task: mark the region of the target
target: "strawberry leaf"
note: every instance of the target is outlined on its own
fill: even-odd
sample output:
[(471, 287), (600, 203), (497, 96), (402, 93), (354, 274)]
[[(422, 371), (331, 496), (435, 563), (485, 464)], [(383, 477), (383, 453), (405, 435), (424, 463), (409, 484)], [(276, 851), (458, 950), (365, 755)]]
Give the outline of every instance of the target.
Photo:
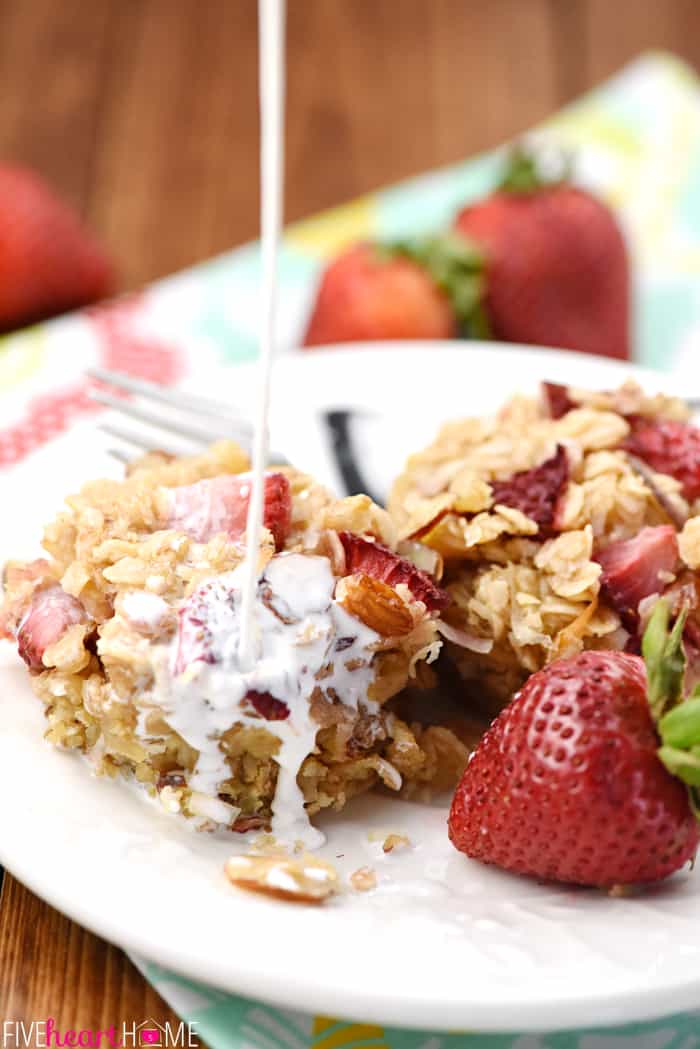
[(687, 785), (691, 807), (700, 821), (700, 685), (683, 701), (683, 683), (686, 661), (682, 638), (688, 609), (682, 609), (670, 633), (668, 627), (670, 610), (667, 600), (660, 600), (656, 604), (643, 638), (642, 649), (647, 669), (649, 703), (661, 740), (658, 756), (668, 771)]
[(552, 168), (551, 157), (549, 166), (544, 164), (541, 153), (530, 144), (520, 141), (514, 145), (508, 153), (505, 171), (497, 189), (503, 191), (518, 194), (529, 194), (548, 187), (571, 181), (572, 175), (572, 157), (562, 150), (557, 152), (555, 159), (555, 170), (546, 171), (547, 167)]
[(700, 788), (700, 697), (697, 687), (689, 698), (662, 716), (657, 726), (661, 737), (662, 744), (658, 752), (659, 757), (668, 770), (690, 787), (691, 803), (698, 816), (696, 802), (700, 801), (700, 796), (695, 788)]
[(448, 296), (462, 335), (474, 338), (490, 338), (490, 333), (484, 303), (486, 289), (485, 268), (485, 258), (482, 250), (464, 236), (449, 233), (433, 236), (417, 237), (380, 245), (379, 251), (390, 255), (397, 255), (410, 259), (426, 270), (434, 282)]
[(670, 773), (680, 779), (690, 787), (700, 787), (700, 747), (695, 747), (688, 750), (684, 750), (662, 745), (658, 751), (658, 756)]
[(681, 702), (683, 695), (683, 684), (686, 665), (686, 660), (683, 644), (683, 631), (687, 614), (685, 609), (678, 616), (672, 630), (669, 632), (670, 609), (667, 601), (659, 600), (655, 605), (642, 641), (642, 651), (647, 671), (649, 705), (655, 721), (659, 722), (665, 712)]
[(672, 709), (661, 718), (658, 724), (658, 728), (663, 744), (676, 749), (688, 749), (700, 746), (700, 698), (691, 698)]

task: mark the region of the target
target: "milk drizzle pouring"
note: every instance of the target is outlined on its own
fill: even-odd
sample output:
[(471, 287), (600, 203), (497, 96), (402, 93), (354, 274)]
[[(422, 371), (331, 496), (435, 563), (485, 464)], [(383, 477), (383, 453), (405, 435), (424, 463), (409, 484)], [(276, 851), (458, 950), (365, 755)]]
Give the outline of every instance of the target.
[(264, 502), (264, 478), (269, 451), (269, 413), (272, 357), (274, 345), (277, 290), (277, 263), (282, 216), (284, 72), (284, 40), (285, 0), (259, 0), (259, 83), (261, 130), (261, 242), (262, 280), (259, 371), (260, 389), (255, 422), (252, 463), (252, 485), (248, 511), (246, 538), (247, 545), (242, 593), (239, 662), (242, 670), (251, 670), (255, 660), (256, 598), (259, 572), (258, 559)]
[[(297, 775), (305, 758), (313, 751), (319, 726), (311, 710), (321, 672), (325, 690), (351, 711), (377, 716), (378, 705), (367, 697), (373, 677), (372, 660), (380, 635), (349, 614), (334, 597), (336, 581), (327, 557), (281, 553), (268, 562), (262, 580), (259, 553), (264, 503), (264, 482), (267, 463), (271, 365), (275, 330), (276, 268), (281, 225), (284, 0), (259, 0), (260, 39), (262, 279), (260, 377), (244, 561), (233, 571), (203, 582), (180, 609), (178, 634), (157, 659), (154, 697), (171, 727), (199, 754), (188, 784), (200, 805), (203, 797), (212, 819), (219, 820), (218, 788), (231, 774), (221, 739), (233, 724), (259, 729), (262, 723), (280, 742), (274, 758), (278, 768), (275, 795), (272, 805), (272, 830), (281, 842), (317, 847), (324, 835), (310, 825)], [(283, 708), (281, 717), (250, 708), (255, 696), (269, 696)], [(136, 594), (124, 611), (142, 620), (154, 612)], [(141, 734), (148, 735), (144, 718)]]

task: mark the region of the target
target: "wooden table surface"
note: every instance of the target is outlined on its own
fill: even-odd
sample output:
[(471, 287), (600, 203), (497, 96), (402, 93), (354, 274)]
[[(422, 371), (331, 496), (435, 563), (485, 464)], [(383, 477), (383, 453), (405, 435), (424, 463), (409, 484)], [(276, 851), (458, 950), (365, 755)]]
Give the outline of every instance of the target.
[[(38, 167), (78, 207), (117, 258), (124, 288), (131, 288), (233, 246), (257, 234), (256, 4), (249, 0), (0, 0), (0, 157)], [(296, 219), (380, 186), (488, 148), (529, 127), (646, 49), (670, 49), (700, 68), (700, 2), (694, 0), (367, 0), (289, 0), (286, 218)], [(0, 1019), (32, 1020), (53, 1016), (60, 1028), (102, 1028), (113, 1022), (175, 1018), (123, 955), (52, 910), (7, 875), (0, 905)]]

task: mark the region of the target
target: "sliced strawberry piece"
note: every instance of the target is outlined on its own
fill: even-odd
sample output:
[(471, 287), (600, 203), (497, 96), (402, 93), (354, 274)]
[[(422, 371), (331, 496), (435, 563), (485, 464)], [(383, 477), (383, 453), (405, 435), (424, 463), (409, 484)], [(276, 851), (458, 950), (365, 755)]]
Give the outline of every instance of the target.
[[(5, 592), (5, 599), (0, 607), (0, 639), (16, 640), (18, 624), (25, 614), (27, 607), (34, 592), (55, 583), (48, 560), (41, 558), (29, 562), (7, 563), (2, 572), (2, 588)], [(14, 592), (14, 596), (8, 596)]]
[(85, 610), (79, 601), (57, 585), (35, 592), (28, 612), (20, 623), (17, 633), (18, 653), (31, 670), (44, 670), (42, 659), (46, 649), (60, 639), (70, 626), (87, 621), (87, 616)]
[(265, 526), (273, 535), (276, 550), (281, 550), (291, 529), (292, 507), (292, 499), (290, 483), (285, 475), (278, 473), (271, 473), (266, 476), (264, 496), (264, 513), (263, 518)]
[(690, 501), (700, 498), (700, 430), (691, 424), (674, 420), (646, 420), (640, 417), (629, 417), (632, 431), (622, 444), (623, 449), (641, 459), (656, 471), (673, 477), (681, 483), (684, 496)]
[(538, 524), (540, 537), (548, 537), (556, 532), (555, 524), (559, 500), (567, 486), (570, 471), (568, 456), (563, 445), (557, 445), (556, 454), (535, 468), (517, 473), (507, 480), (491, 482), (494, 506), (500, 504), (519, 510)]
[(383, 545), (371, 541), (350, 532), (340, 532), (339, 536), (345, 552), (347, 575), (362, 573), (394, 587), (402, 583), (406, 584), (415, 599), (423, 602), (430, 612), (445, 608), (451, 602), (447, 592), (438, 587), (428, 573), (419, 569), (410, 561), (399, 556)]
[[(232, 539), (238, 539), (245, 533), (252, 481), (250, 474), (216, 476), (214, 477), (173, 489), (171, 508), (167, 523), (170, 528), (184, 532), (197, 542), (206, 542), (216, 534), (225, 533)], [(289, 482), (285, 475), (278, 473), (267, 473), (265, 481), (264, 525), (272, 532), (277, 550), (282, 548), (290, 529), (292, 502)]]
[(542, 382), (542, 389), (549, 412), (551, 418), (556, 420), (562, 417), (577, 406), (571, 399), (566, 386), (549, 382)]
[(244, 698), (242, 705), (250, 704), (258, 715), (266, 720), (274, 721), (287, 719), (290, 713), (288, 705), (275, 697), (268, 691), (249, 690)]
[(205, 582), (195, 590), (179, 610), (178, 615), (178, 628), (174, 666), (174, 674), (181, 674), (191, 663), (200, 662), (212, 664), (217, 662), (213, 649), (212, 635), (208, 625), (211, 601), (216, 599), (215, 588), (211, 582)]
[(638, 604), (645, 598), (653, 594), (662, 593), (668, 586), (668, 579), (663, 578), (663, 573), (673, 573), (677, 565), (679, 554), (675, 529), (670, 525), (645, 528), (636, 536), (631, 539), (614, 542), (596, 554), (596, 559), (602, 568), (601, 585), (605, 597), (620, 614), (626, 625), (635, 627), (638, 620)]

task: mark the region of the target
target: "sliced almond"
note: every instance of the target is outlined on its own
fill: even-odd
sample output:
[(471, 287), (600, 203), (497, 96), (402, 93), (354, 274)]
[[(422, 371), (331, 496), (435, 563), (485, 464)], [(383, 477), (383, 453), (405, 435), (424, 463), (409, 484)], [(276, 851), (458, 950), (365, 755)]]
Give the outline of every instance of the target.
[(443, 559), (438, 552), (415, 540), (405, 540), (398, 544), (397, 553), (401, 556), (411, 561), (415, 566), (431, 575), (437, 582), (442, 578), (444, 567)]
[(277, 855), (257, 855), (245, 854), (231, 857), (225, 864), (225, 873), (229, 880), (238, 887), (293, 902), (320, 903), (338, 890), (339, 885), (337, 872), (332, 865), (310, 854), (292, 857)]
[(385, 637), (399, 637), (408, 634), (413, 628), (413, 618), (409, 609), (400, 596), (387, 584), (364, 574), (359, 574), (345, 578), (340, 602), (347, 611), (377, 633)]
[(352, 886), (356, 891), (369, 891), (376, 887), (377, 879), (375, 871), (371, 868), (366, 866), (358, 869), (351, 874), (349, 879)]
[(406, 848), (410, 845), (410, 841), (408, 837), (402, 834), (390, 833), (385, 837), (382, 847), (383, 852), (387, 853)]

